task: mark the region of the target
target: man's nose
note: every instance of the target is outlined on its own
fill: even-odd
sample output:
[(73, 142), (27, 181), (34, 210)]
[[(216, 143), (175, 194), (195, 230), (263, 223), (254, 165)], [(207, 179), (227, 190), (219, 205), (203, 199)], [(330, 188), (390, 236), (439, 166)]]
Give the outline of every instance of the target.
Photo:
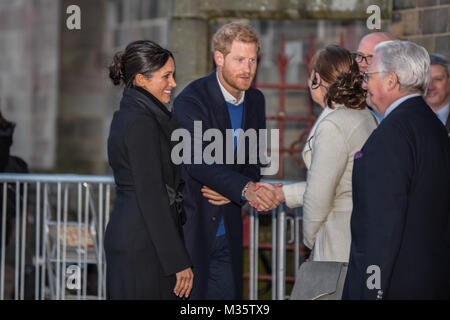
[(367, 71), (368, 65), (364, 63), (360, 63), (359, 66), (360, 73), (363, 73)]
[(246, 73), (250, 73), (251, 67), (251, 63), (252, 62), (248, 61), (244, 63), (243, 66), (243, 71)]

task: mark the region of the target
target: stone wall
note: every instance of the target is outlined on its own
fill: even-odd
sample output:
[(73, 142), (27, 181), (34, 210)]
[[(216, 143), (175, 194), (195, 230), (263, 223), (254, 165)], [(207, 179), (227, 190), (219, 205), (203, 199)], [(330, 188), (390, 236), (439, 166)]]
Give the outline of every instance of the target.
[[(82, 173), (99, 173), (105, 171), (105, 166), (102, 160), (106, 149), (104, 133), (105, 121), (109, 112), (107, 107), (108, 95), (106, 72), (107, 63), (106, 58), (108, 50), (109, 39), (105, 35), (106, 28), (107, 0), (92, 1), (88, 0), (62, 0), (60, 12), (61, 17), (59, 27), (61, 31), (60, 62), (60, 92), (58, 122), (58, 160), (55, 172)], [(67, 28), (66, 23), (67, 16), (66, 9), (70, 5), (78, 5), (81, 10), (81, 30), (71, 30)]]
[(392, 25), (392, 33), (400, 38), (410, 40), (423, 46), (431, 53), (440, 53), (450, 57), (450, 28), (449, 24), (450, 6), (450, 0), (394, 0), (393, 6)]
[(0, 108), (5, 118), (16, 123), (11, 154), (22, 157), (30, 166), (34, 170), (46, 170), (54, 168), (57, 136), (56, 123), (58, 87), (59, 35), (58, 22), (59, 1), (49, 0), (19, 0), (13, 1), (1, 0), (0, 6)]

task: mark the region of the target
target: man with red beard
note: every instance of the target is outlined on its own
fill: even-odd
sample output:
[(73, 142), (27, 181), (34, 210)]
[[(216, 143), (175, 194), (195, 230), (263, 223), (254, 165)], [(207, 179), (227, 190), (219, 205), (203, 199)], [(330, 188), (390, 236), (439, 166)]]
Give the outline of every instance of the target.
[[(218, 300), (242, 298), (242, 278), (243, 264), (241, 207), (248, 201), (258, 201), (265, 210), (273, 208), (279, 204), (273, 192), (263, 188), (255, 191), (255, 182), (260, 180), (260, 162), (249, 161), (249, 141), (245, 139), (239, 140), (239, 151), (245, 150), (245, 163), (236, 163), (236, 151), (239, 134), (236, 130), (265, 129), (265, 100), (262, 93), (251, 86), (257, 68), (257, 56), (261, 45), (256, 33), (249, 25), (238, 23), (230, 23), (220, 28), (213, 37), (212, 50), (217, 68), (210, 74), (189, 84), (177, 97), (174, 102), (174, 112), (181, 127), (189, 131), (191, 138), (191, 154), (189, 163), (182, 163), (182, 176), (186, 184), (183, 191), (184, 204), (187, 220), (184, 226), (184, 235), (187, 248), (193, 263), (194, 283), (190, 299), (213, 299)], [(200, 122), (202, 137), (204, 132), (210, 129), (220, 130), (222, 142), (226, 142), (226, 129), (235, 130), (231, 148), (223, 143), (223, 152), (219, 160), (212, 163), (205, 163), (203, 153), (208, 145), (203, 138), (196, 138), (195, 132)], [(195, 157), (194, 153), (200, 149), (202, 153)], [(221, 150), (216, 150), (215, 159)], [(233, 163), (229, 163), (228, 159), (234, 159)], [(198, 163), (199, 156), (203, 160)], [(214, 143), (219, 143), (215, 137)]]
[(430, 68), (430, 81), (425, 99), (427, 103), (446, 127), (446, 128), (450, 135), (450, 108), (449, 104), (450, 90), (450, 72), (449, 74), (450, 65), (449, 61), (446, 57), (439, 54), (430, 54), (430, 59), (431, 63)]

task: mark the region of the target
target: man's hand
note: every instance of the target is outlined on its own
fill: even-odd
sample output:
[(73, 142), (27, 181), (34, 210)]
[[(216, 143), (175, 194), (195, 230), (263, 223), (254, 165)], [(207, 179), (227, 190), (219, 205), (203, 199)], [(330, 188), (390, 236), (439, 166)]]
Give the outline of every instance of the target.
[(256, 190), (260, 189), (261, 188), (265, 188), (274, 192), (276, 196), (277, 199), (280, 203), (285, 201), (285, 198), (284, 193), (282, 187), (284, 185), (280, 184), (273, 184), (265, 182), (260, 182), (256, 183)]
[(183, 296), (187, 298), (189, 295), (192, 289), (193, 285), (193, 278), (194, 276), (192, 271), (191, 268), (188, 268), (176, 273), (176, 284), (174, 289), (174, 293), (179, 297), (182, 298)]
[(265, 211), (273, 209), (277, 207), (280, 203), (285, 201), (284, 192), (283, 194), (282, 188), (282, 184), (272, 184), (264, 182), (259, 182), (257, 183), (256, 184), (255, 189), (257, 193), (259, 192), (263, 193), (263, 191), (266, 195), (270, 194), (272, 198), (273, 196), (274, 198), (274, 202), (273, 206), (268, 208), (266, 207), (262, 204), (256, 201), (250, 201), (249, 204), (254, 207), (259, 211)]
[(208, 201), (212, 204), (217, 205), (223, 205), (229, 203), (230, 201), (229, 199), (223, 196), (215, 191), (211, 189), (206, 186), (202, 186), (204, 187), (201, 189), (203, 196), (209, 199)]
[(275, 185), (269, 184), (264, 184), (257, 187), (257, 185), (251, 181), (245, 194), (246, 199), (248, 200), (250, 205), (254, 207), (259, 211), (267, 211), (275, 208), (282, 202), (278, 199), (276, 191)]

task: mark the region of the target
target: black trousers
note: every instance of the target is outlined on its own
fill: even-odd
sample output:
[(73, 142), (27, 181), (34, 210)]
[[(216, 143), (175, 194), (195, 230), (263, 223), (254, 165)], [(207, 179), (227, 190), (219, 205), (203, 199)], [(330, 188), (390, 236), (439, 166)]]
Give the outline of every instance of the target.
[(235, 286), (232, 272), (231, 255), (228, 241), (226, 235), (216, 237), (213, 251), (210, 258), (209, 270), (208, 287), (206, 299), (211, 300), (231, 300), (236, 299), (235, 292)]

